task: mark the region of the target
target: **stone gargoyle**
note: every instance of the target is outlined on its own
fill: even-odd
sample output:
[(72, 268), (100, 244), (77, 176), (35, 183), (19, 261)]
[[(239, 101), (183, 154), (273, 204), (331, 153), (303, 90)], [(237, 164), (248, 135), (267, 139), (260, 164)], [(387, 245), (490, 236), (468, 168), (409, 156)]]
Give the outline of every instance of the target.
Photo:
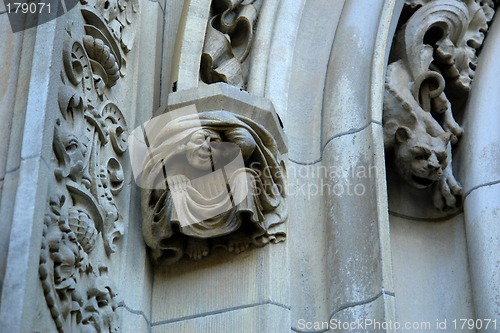
[(410, 185), (419, 189), (432, 188), (434, 206), (441, 210), (458, 208), (462, 203), (462, 188), (452, 173), (452, 148), (459, 140), (464, 132), (454, 118), (454, 114), (460, 114), (467, 99), (478, 62), (477, 52), (484, 40), (486, 31), (494, 13), (494, 2), (489, 0), (461, 0), (457, 1), (443, 0), (406, 0), (405, 5), (393, 43), (386, 78), (383, 121), (385, 149), (388, 157), (392, 159), (400, 176)]
[[(402, 63), (398, 61), (389, 65), (387, 72), (386, 90), (384, 104), (384, 141), (386, 151), (394, 154), (393, 159), (399, 174), (407, 183), (416, 188), (421, 189), (432, 188), (434, 205), (440, 209), (452, 208), (461, 205), (462, 187), (453, 175), (451, 147), (463, 133), (462, 129), (456, 122), (453, 117), (450, 104), (443, 92), (444, 86), (444, 80), (439, 73), (431, 71), (423, 73), (413, 83), (409, 74), (405, 69)], [(425, 111), (417, 100), (424, 100), (429, 109)], [(438, 114), (440, 121), (435, 118), (432, 114)]]

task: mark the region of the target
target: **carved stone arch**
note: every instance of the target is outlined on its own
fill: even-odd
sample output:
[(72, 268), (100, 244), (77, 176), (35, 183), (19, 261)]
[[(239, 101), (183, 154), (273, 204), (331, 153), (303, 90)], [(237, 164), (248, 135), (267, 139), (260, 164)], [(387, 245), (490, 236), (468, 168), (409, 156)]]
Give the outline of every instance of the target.
[[(0, 60), (11, 60), (2, 72), (0, 108), (0, 138), (9, 144), (0, 146), (0, 328), (10, 332), (184, 332), (214, 330), (232, 332), (321, 332), (331, 325), (371, 320), (378, 323), (431, 322), (478, 316), (493, 317), (498, 288), (495, 212), (498, 183), (494, 111), (479, 113), (475, 109), (494, 109), (497, 103), (486, 91), (495, 86), (497, 46), (484, 47), (477, 68), (478, 90), (473, 86), (464, 119), (453, 113), (466, 134), (450, 136), (442, 118), (426, 117), (451, 103), (454, 112), (465, 89), (457, 89), (475, 69), (475, 59), (469, 50), (481, 44), (483, 18), (492, 19), (485, 9), (491, 0), (372, 0), (368, 1), (346, 0), (64, 0), (56, 3), (78, 3), (65, 17), (14, 35), (0, 9), (1, 42)], [(202, 260), (178, 260), (171, 266), (153, 265), (152, 258), (160, 262), (167, 245), (185, 248), (185, 234), (165, 238), (165, 230), (141, 230), (144, 217), (140, 204), (142, 191), (131, 175), (135, 160), (128, 153), (137, 147), (128, 141), (129, 132), (145, 146), (144, 133), (155, 126), (168, 139), (177, 129), (161, 121), (149, 128), (154, 109), (159, 117), (196, 106), (204, 138), (237, 145), (245, 162), (245, 180), (265, 182), (269, 189), (285, 183), (285, 192), (252, 202), (266, 207), (253, 210), (250, 201), (225, 216), (249, 222), (251, 210), (265, 227), (270, 244), (235, 255), (225, 252), (231, 233), (214, 237), (210, 255)], [(394, 146), (411, 140), (419, 132), (416, 108), (428, 130), (424, 136), (438, 146), (449, 140), (454, 146), (455, 176), (463, 182), (464, 206), (453, 213), (436, 211), (428, 193), (402, 184), (390, 156)], [(451, 43), (472, 60), (452, 84), (454, 76), (445, 73)], [(191, 143), (193, 116), (176, 118), (178, 124), (186, 126), (167, 148), (175, 150)], [(149, 199), (162, 215), (168, 208), (167, 181)], [(408, 57), (414, 37), (426, 42), (416, 48), (428, 58)], [(384, 93), (387, 87), (386, 105), (408, 114), (399, 118), (383, 113)], [(414, 13), (420, 18), (406, 28), (417, 32), (406, 37), (402, 23)], [(394, 34), (401, 45), (401, 52), (389, 53)], [(473, 29), (454, 31), (467, 20)], [(262, 170), (252, 163), (270, 161)], [(4, 55), (9, 49), (17, 49), (10, 58)], [(285, 181), (270, 181), (282, 173)], [(384, 126), (388, 131), (391, 140), (384, 140)], [(437, 160), (445, 154), (430, 153)], [(240, 242), (237, 250), (247, 250)]]

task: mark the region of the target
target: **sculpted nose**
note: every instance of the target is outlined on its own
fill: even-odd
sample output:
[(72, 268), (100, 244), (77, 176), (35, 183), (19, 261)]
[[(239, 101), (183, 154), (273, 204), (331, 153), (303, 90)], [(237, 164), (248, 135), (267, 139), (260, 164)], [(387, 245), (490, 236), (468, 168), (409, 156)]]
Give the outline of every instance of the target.
[(428, 167), (429, 167), (430, 170), (435, 171), (439, 170), (440, 169), (440, 165), (438, 164), (433, 163), (429, 163)]
[(429, 158), (428, 163), (428, 169), (434, 172), (440, 169), (441, 167), (439, 162), (437, 158), (433, 153)]

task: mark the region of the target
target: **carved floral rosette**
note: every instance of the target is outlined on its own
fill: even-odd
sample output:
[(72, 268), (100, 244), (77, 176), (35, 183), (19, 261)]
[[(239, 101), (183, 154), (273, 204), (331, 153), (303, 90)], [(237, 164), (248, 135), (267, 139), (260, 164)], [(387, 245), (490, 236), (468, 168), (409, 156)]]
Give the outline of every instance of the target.
[(53, 141), (54, 186), (50, 190), (50, 198), (44, 224), (39, 273), (48, 307), (59, 332), (115, 332), (119, 330), (116, 310), (117, 306), (115, 287), (108, 275), (109, 257), (118, 250), (117, 243), (124, 232), (124, 220), (119, 208), (121, 194), (125, 181), (123, 158), (128, 147), (127, 138), (127, 123), (118, 105), (108, 100), (104, 94), (107, 89), (111, 89), (123, 75), (125, 59), (123, 54), (129, 51), (132, 44), (131, 22), (138, 9), (136, 1), (119, 1), (82, 1), (81, 11), (85, 24), (81, 27), (68, 23), (62, 53), (63, 68), (61, 72), (62, 84), (58, 93), (59, 111), (55, 123)]
[(464, 131), (454, 118), (460, 116), (468, 96), (478, 61), (478, 55), (488, 29), (488, 24), (492, 20), (496, 3), (490, 0), (407, 0), (395, 36), (386, 77), (386, 89), (384, 105), (384, 138), (386, 149), (396, 165), (396, 170), (404, 180), (412, 186), (420, 189), (431, 188), (434, 204), (439, 209), (455, 209), (461, 206), (462, 187), (452, 174), (452, 147), (458, 143)]

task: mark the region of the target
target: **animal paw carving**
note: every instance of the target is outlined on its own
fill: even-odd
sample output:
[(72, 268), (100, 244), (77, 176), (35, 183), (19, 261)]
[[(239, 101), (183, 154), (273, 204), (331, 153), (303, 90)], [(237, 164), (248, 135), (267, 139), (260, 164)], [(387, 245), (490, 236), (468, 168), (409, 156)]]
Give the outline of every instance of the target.
[(461, 201), (463, 192), (462, 187), (452, 174), (448, 167), (444, 171), (443, 175), (436, 183), (433, 189), (433, 200), (435, 207), (441, 210), (445, 210), (454, 209), (461, 205)]
[(464, 131), (462, 127), (456, 122), (451, 114), (451, 109), (450, 111), (446, 113), (442, 123), (442, 127), (446, 132), (451, 133), (451, 139), (450, 141), (452, 145), (456, 144), (457, 143), (459, 138), (462, 136)]
[(451, 134), (451, 141), (452, 145), (458, 142), (458, 139), (462, 136), (463, 132), (462, 128), (455, 120), (452, 113), (451, 104), (443, 92), (441, 95), (437, 97), (432, 100), (432, 110), (438, 114), (442, 114), (441, 126), (446, 132)]

